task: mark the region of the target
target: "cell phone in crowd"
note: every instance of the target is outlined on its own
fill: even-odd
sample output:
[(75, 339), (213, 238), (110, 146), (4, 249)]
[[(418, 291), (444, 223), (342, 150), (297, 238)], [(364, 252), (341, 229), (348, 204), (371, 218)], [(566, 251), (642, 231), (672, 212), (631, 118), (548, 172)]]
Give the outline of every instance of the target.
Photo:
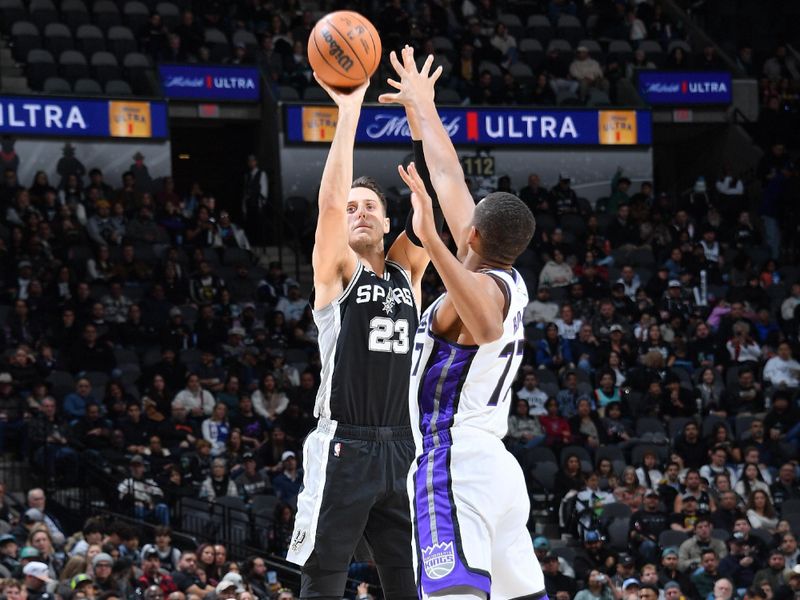
[(267, 574), (267, 581), (269, 584), (273, 584), (277, 583), (277, 572), (275, 571), (268, 571)]

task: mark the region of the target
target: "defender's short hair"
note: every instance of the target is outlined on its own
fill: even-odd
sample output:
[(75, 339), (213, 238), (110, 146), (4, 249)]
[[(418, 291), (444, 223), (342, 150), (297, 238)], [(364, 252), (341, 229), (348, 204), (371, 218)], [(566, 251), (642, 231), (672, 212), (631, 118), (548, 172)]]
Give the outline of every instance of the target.
[(505, 192), (494, 192), (489, 194), (477, 204), (474, 215), (473, 223), (480, 235), (484, 258), (504, 264), (512, 264), (517, 258), (528, 246), (533, 236), (535, 229), (535, 219), (529, 208), (515, 195)]
[(365, 188), (375, 193), (378, 197), (383, 207), (385, 214), (388, 214), (388, 209), (385, 195), (379, 184), (372, 178), (368, 176), (360, 176), (353, 181), (351, 185), (351, 189), (360, 188)]

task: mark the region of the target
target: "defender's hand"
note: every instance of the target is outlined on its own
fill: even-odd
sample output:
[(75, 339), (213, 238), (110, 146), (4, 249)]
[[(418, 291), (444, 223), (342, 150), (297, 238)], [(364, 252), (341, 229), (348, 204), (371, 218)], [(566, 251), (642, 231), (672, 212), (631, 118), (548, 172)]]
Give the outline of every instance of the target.
[(390, 53), (390, 62), (400, 78), (399, 82), (393, 79), (387, 79), (387, 83), (400, 91), (390, 94), (382, 94), (377, 100), (383, 104), (396, 103), (407, 105), (425, 101), (434, 102), (434, 87), (436, 82), (442, 74), (442, 66), (437, 67), (435, 71), (431, 74), (430, 70), (434, 59), (433, 54), (428, 56), (422, 67), (418, 72), (414, 59), (414, 52), (412, 47), (406, 45), (402, 52), (402, 64), (394, 51)]

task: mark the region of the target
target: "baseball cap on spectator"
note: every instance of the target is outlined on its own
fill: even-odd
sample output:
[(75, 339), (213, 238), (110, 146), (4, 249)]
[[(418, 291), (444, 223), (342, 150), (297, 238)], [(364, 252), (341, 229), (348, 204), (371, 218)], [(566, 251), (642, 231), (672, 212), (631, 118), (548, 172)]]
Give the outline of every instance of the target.
[(79, 573), (72, 578), (70, 582), (70, 589), (74, 590), (81, 585), (85, 583), (93, 583), (93, 579), (88, 575), (84, 573)]
[(658, 490), (650, 489), (645, 493), (645, 497), (654, 497), (658, 498), (659, 496)]
[(248, 461), (250, 460), (255, 461), (255, 455), (251, 452), (245, 452), (242, 456), (243, 461)]
[(35, 508), (30, 508), (24, 513), (24, 517), (23, 519), (25, 523), (31, 523), (40, 522), (44, 520), (44, 516), (40, 510)]
[(241, 575), (230, 572), (232, 573), (227, 573), (217, 585), (215, 591), (218, 594), (232, 587), (235, 588), (237, 593), (244, 591)]
[(668, 547), (663, 550), (661, 554), (662, 558), (663, 558), (670, 555), (678, 556), (679, 554), (678, 549), (675, 547)]
[(5, 534), (1, 536), (0, 537), (0, 546), (1, 546), (7, 543), (12, 542), (16, 543), (16, 539), (14, 535), (9, 534)]
[(611, 333), (616, 332), (622, 332), (624, 331), (623, 327), (619, 324), (613, 324), (609, 329), (610, 334)]
[(38, 561), (34, 561), (27, 564), (23, 567), (23, 574), (27, 576), (31, 576), (46, 582), (50, 582), (49, 571), (47, 564)]
[(673, 288), (678, 287), (678, 288), (682, 287), (680, 281), (675, 279), (669, 281), (668, 286), (669, 288)]
[(248, 302), (243, 305), (243, 310), (253, 309), (254, 311), (256, 307), (254, 302)]
[(546, 537), (542, 536), (538, 536), (533, 539), (533, 543), (534, 549), (545, 549), (550, 550), (550, 542)]
[(599, 532), (595, 530), (590, 530), (585, 533), (585, 538), (584, 538), (586, 542), (596, 542), (601, 541), (601, 537)]
[(285, 461), (289, 459), (290, 458), (296, 458), (296, 454), (292, 451), (290, 450), (286, 450), (288, 451), (284, 451), (281, 457), (281, 461)]
[(160, 556), (158, 552), (155, 548), (151, 548), (144, 552), (143, 555), (143, 559), (160, 558)]
[(544, 562), (558, 561), (558, 555), (552, 552), (548, 552), (542, 559), (543, 563)]
[(236, 335), (242, 337), (243, 337), (247, 334), (246, 333), (244, 329), (240, 327), (233, 327), (228, 331), (228, 335)]
[(139, 464), (144, 465), (144, 460), (142, 456), (137, 454), (132, 456), (129, 461), (131, 465), (135, 464)]
[(92, 566), (96, 568), (100, 563), (108, 563), (109, 565), (113, 565), (113, 557), (106, 553), (98, 553), (92, 560)]
[(0, 374), (0, 383), (12, 383), (13, 381), (12, 377), (10, 373), (4, 372)]
[(170, 309), (169, 314), (170, 317), (182, 316), (182, 313), (179, 307), (174, 307)]
[(622, 586), (623, 590), (625, 590), (631, 586), (635, 586), (639, 587), (640, 586), (640, 582), (638, 579), (634, 578), (629, 578), (624, 581)]
[(561, 172), (563, 173), (559, 173), (559, 181), (571, 181), (571, 176), (567, 173)]
[(692, 501), (697, 501), (696, 497), (690, 493), (685, 493), (682, 497), (683, 502)]
[(40, 553), (35, 547), (29, 546), (25, 546), (20, 550), (19, 557), (21, 559), (31, 559), (40, 557)]
[(625, 553), (620, 553), (618, 557), (619, 563), (625, 566), (630, 566), (636, 563), (634, 559), (630, 554)]
[(664, 587), (665, 592), (672, 589), (676, 589), (680, 590), (680, 584), (673, 580), (666, 583)]
[(32, 268), (32, 263), (27, 260), (23, 260), (19, 262), (18, 267), (19, 269), (28, 268)]
[(298, 288), (300, 287), (299, 283), (296, 280), (289, 278), (285, 282), (287, 289), (292, 288)]
[(793, 566), (792, 573), (795, 574), (800, 575), (800, 564)]

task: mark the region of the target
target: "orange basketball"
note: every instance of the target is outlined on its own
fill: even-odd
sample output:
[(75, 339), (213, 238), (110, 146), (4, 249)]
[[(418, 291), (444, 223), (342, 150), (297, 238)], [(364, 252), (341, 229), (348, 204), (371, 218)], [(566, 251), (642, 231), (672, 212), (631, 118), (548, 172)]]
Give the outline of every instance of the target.
[(333, 87), (342, 88), (353, 88), (368, 80), (376, 70), (380, 61), (382, 48), (379, 36), (373, 24), (360, 14), (350, 11), (337, 11), (326, 15), (317, 22), (309, 37), (308, 46), (308, 57), (310, 65), (322, 81)]

